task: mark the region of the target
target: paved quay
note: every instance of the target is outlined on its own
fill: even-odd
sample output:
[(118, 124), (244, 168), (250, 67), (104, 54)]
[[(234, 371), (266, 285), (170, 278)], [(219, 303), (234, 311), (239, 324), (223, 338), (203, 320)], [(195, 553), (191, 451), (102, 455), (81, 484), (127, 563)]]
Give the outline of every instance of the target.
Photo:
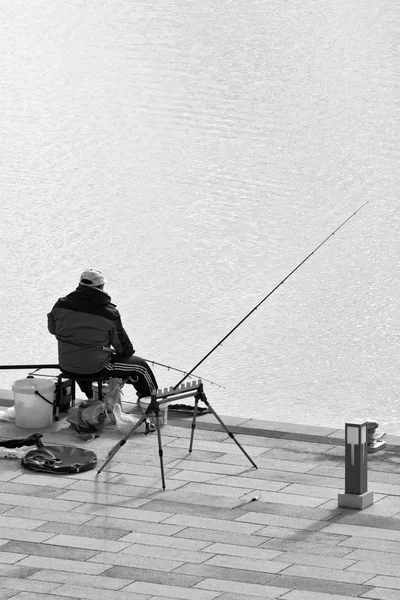
[[(198, 416), (192, 454), (188, 453), (192, 417), (169, 413), (168, 424), (161, 429), (167, 490), (162, 491), (157, 434), (134, 433), (98, 476), (97, 469), (79, 474), (50, 475), (24, 470), (17, 459), (0, 459), (0, 599), (27, 600), (91, 599), (96, 600), (251, 600), (274, 597), (284, 600), (343, 600), (353, 598), (400, 600), (400, 437), (386, 436), (387, 448), (369, 456), (368, 489), (374, 492), (374, 504), (363, 511), (338, 508), (338, 494), (344, 492), (344, 431), (221, 416), (225, 423), (258, 466), (256, 470), (211, 414)], [(83, 443), (64, 419), (42, 431), (44, 444), (69, 444), (92, 449), (98, 455), (98, 469), (123, 435), (111, 427), (95, 441)], [(0, 439), (23, 438), (33, 432), (0, 420)]]

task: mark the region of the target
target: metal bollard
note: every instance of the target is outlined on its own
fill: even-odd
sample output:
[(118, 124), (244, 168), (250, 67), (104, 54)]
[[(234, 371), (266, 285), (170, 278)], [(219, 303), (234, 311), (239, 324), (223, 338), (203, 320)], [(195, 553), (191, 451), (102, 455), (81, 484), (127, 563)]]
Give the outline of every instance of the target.
[(345, 494), (338, 494), (338, 506), (343, 507), (357, 509), (363, 509), (369, 506), (373, 503), (373, 493), (367, 491), (368, 467), (367, 430), (368, 420), (362, 420), (345, 424)]

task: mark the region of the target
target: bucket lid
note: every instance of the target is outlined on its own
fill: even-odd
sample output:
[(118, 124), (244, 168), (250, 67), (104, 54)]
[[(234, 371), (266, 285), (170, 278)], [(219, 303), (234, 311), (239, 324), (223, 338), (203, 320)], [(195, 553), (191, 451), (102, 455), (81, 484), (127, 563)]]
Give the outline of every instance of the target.
[(35, 386), (30, 381), (24, 380), (18, 380), (13, 382), (12, 387), (12, 391), (19, 391), (23, 390), (24, 391), (28, 391), (29, 389), (34, 390), (35, 390)]
[(45, 392), (50, 391), (54, 389), (54, 382), (49, 381), (48, 379), (40, 378), (28, 378), (24, 379), (13, 381), (12, 387), (12, 391), (27, 393), (34, 393), (35, 390), (40, 390)]

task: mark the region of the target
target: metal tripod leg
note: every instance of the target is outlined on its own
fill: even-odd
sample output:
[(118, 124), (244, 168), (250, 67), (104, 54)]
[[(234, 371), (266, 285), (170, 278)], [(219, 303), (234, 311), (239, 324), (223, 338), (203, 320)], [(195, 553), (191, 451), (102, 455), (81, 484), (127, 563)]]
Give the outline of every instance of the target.
[(97, 472), (97, 474), (101, 473), (102, 471), (118, 451), (126, 442), (135, 431), (140, 427), (142, 423), (146, 421), (148, 415), (143, 415), (140, 419), (124, 437), (108, 452), (108, 457), (105, 462), (102, 466)]
[(197, 408), (198, 401), (200, 400), (206, 404), (206, 405), (224, 429), (246, 457), (255, 468), (258, 469), (257, 465), (254, 462), (238, 441), (236, 439), (232, 432), (228, 429), (221, 419), (211, 406), (208, 401), (206, 396), (201, 386), (199, 389), (199, 393), (196, 397), (194, 414), (193, 418), (192, 427), (192, 432), (190, 444), (189, 452), (191, 452), (194, 433)]
[(198, 405), (200, 398), (198, 394), (196, 394), (194, 408), (193, 419), (191, 427), (192, 428), (190, 442), (189, 449), (189, 453), (191, 453), (192, 452), (194, 436), (194, 432), (196, 427), (196, 421), (197, 411)]
[[(156, 427), (158, 440), (161, 474), (163, 491), (166, 489), (163, 460), (163, 454), (159, 418), (159, 407), (156, 399), (156, 395), (154, 392), (151, 396), (151, 401), (144, 415), (140, 419), (126, 435), (108, 452), (108, 457), (103, 465), (97, 472), (98, 475), (106, 466), (118, 451), (126, 442), (130, 437), (140, 426), (144, 421), (148, 427), (147, 418), (148, 414), (154, 414), (156, 419)], [(149, 429), (145, 432), (149, 434)]]
[(166, 488), (164, 472), (163, 457), (163, 451), (161, 437), (159, 418), (159, 408), (155, 414), (158, 443), (159, 451), (160, 467), (161, 471), (162, 485), (163, 490), (167, 489)]

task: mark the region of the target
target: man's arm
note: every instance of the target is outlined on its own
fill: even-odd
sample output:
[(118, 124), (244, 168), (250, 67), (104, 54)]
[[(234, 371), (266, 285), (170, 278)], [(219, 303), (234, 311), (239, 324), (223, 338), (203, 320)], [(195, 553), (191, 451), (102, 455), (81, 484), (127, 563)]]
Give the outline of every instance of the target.
[(119, 317), (115, 324), (116, 328), (115, 332), (116, 336), (116, 340), (113, 335), (112, 344), (117, 351), (124, 356), (128, 357), (134, 355), (135, 351), (127, 333), (126, 332), (123, 326), (120, 318)]
[(47, 314), (48, 326), (48, 331), (53, 335), (57, 334), (56, 333), (56, 331), (55, 322), (51, 312)]

